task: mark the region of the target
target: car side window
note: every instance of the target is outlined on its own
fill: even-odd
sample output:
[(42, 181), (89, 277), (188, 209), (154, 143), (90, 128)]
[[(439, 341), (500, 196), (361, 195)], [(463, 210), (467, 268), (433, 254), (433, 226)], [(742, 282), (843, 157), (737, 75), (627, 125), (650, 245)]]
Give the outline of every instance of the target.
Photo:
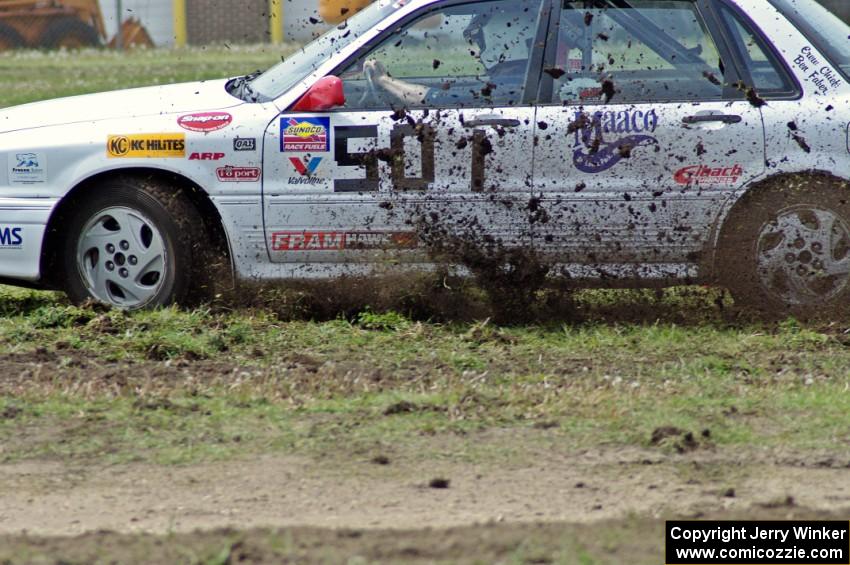
[(721, 4), (720, 9), (723, 19), (728, 27), (732, 42), (732, 46), (737, 52), (738, 57), (746, 66), (751, 77), (755, 88), (760, 94), (765, 95), (772, 93), (785, 93), (793, 91), (795, 88), (781, 66), (772, 55), (762, 39), (749, 27), (749, 23), (742, 19), (742, 17), (729, 7)]
[(721, 100), (724, 92), (723, 69), (717, 47), (692, 0), (634, 0), (622, 6), (608, 1), (597, 1), (588, 9), (590, 3), (579, 0), (566, 0), (557, 30), (557, 44), (555, 68), (548, 73), (554, 77), (553, 101), (565, 104), (585, 104), (597, 102), (633, 102)]
[(345, 110), (370, 110), (400, 108), (453, 108), (509, 106), (522, 104), (534, 41), (537, 35), (542, 7), (542, 0), (496, 0), (454, 6), (431, 11), (385, 37), (373, 50), (350, 65), (341, 73), (347, 100)]

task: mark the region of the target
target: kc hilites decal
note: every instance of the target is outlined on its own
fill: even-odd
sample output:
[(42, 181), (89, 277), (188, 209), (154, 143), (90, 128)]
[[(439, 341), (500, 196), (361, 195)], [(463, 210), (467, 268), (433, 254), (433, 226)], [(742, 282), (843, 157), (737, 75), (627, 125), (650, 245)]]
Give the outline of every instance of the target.
[(202, 113), (198, 113), (182, 116), (177, 120), (178, 125), (184, 129), (195, 132), (201, 132), (206, 133), (222, 129), (229, 125), (232, 121), (232, 115), (226, 112), (206, 112)]
[(281, 119), (281, 152), (329, 152), (331, 139), (330, 128), (330, 118), (312, 117), (289, 117)]
[(156, 134), (109, 135), (107, 139), (106, 149), (109, 158), (185, 158), (185, 134), (163, 133)]

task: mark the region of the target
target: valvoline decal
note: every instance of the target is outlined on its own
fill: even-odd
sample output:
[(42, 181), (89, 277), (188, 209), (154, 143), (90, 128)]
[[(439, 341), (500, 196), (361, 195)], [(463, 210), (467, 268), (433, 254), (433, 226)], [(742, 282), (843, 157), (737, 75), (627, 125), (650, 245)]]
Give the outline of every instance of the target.
[(634, 149), (645, 146), (657, 145), (657, 139), (651, 135), (658, 127), (658, 117), (655, 110), (644, 111), (638, 110), (624, 110), (622, 111), (597, 111), (592, 114), (577, 112), (569, 127), (575, 135), (573, 162), (578, 170), (591, 174), (603, 172), (613, 167), (623, 159), (629, 157)]
[(220, 130), (231, 124), (233, 119), (231, 114), (224, 112), (205, 112), (201, 113), (196, 113), (182, 116), (176, 121), (181, 128), (191, 131), (198, 132), (210, 132)]

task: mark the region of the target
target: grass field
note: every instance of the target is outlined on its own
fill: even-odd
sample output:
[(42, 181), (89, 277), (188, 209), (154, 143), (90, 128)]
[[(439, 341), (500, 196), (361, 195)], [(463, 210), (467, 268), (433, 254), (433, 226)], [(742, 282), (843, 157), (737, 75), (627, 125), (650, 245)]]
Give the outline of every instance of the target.
[[(496, 325), (479, 290), (441, 291), (442, 305), (431, 301), (434, 281), (416, 281), (393, 296), (332, 305), (339, 288), (250, 290), (251, 300), (217, 303), (195, 311), (166, 310), (128, 314), (95, 306), (73, 307), (59, 294), (0, 287), (0, 562), (175, 560), (194, 563), (259, 562), (286, 558), (316, 562), (553, 562), (574, 563), (661, 562), (660, 516), (722, 514), (729, 508), (750, 517), (752, 507), (769, 507), (780, 518), (792, 510), (823, 516), (850, 506), (843, 469), (850, 459), (850, 322), (807, 327), (792, 320), (770, 323), (741, 318), (722, 291), (702, 288), (658, 292), (586, 291), (572, 296), (542, 295), (540, 311), (550, 312), (535, 323)], [(90, 91), (227, 76), (269, 66), (281, 57), (275, 49), (242, 47), (128, 53), (86, 52), (74, 55), (33, 52), (0, 55), (1, 106)], [(283, 508), (335, 508), (303, 519), (296, 512), (271, 519), (206, 519), (226, 503), (198, 495), (185, 506), (167, 506), (187, 491), (172, 476), (192, 475), (196, 483), (219, 477), (223, 484), (273, 484), (263, 473), (269, 465), (320, 485), (303, 499), (279, 501)], [(146, 480), (153, 500), (108, 519), (115, 506), (133, 507), (111, 473)], [(217, 494), (245, 514), (266, 512), (285, 485), (256, 496)], [(67, 524), (37, 513), (41, 503), (49, 510), (53, 496), (103, 506), (89, 514), (71, 507)], [(38, 540), (18, 534), (69, 535), (109, 528), (128, 535), (92, 533), (79, 538)], [(368, 501), (397, 490), (402, 503), (364, 509)], [(345, 528), (340, 531), (251, 529), (311, 525)], [(189, 535), (192, 526), (211, 529), (238, 525), (245, 530)], [(420, 528), (495, 523), (442, 534)], [(365, 528), (403, 527), (408, 534), (349, 532)], [(342, 509), (336, 504), (362, 485), (358, 503)], [(510, 526), (511, 520), (552, 522), (544, 526)]]

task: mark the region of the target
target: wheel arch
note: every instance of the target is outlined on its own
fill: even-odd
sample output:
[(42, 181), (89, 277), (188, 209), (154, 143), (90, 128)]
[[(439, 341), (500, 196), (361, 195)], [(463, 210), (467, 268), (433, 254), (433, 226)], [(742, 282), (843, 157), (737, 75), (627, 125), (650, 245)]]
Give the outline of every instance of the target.
[(212, 249), (224, 255), (229, 266), (231, 279), (235, 276), (232, 252), (229, 238), (221, 215), (207, 192), (198, 184), (186, 177), (177, 173), (149, 167), (137, 167), (100, 172), (80, 181), (60, 200), (50, 217), (45, 233), (40, 262), (40, 270), (44, 286), (48, 288), (61, 289), (61, 275), (57, 270), (65, 229), (71, 217), (70, 212), (74, 206), (94, 190), (98, 190), (101, 183), (114, 178), (142, 178), (156, 181), (166, 186), (171, 186), (184, 193), (203, 219), (205, 235)]
[[(721, 268), (722, 257), (720, 251), (720, 246), (724, 230), (736, 220), (738, 215), (759, 198), (789, 183), (816, 180), (822, 182), (836, 182), (845, 184), (850, 188), (850, 179), (839, 176), (830, 171), (819, 169), (812, 169), (789, 172), (780, 172), (757, 180), (748, 186), (736, 197), (730, 198), (718, 216), (712, 234), (710, 247), (703, 263), (703, 268), (709, 274), (707, 278), (714, 282), (719, 282), (718, 278)], [(850, 189), (846, 195), (850, 201)]]

